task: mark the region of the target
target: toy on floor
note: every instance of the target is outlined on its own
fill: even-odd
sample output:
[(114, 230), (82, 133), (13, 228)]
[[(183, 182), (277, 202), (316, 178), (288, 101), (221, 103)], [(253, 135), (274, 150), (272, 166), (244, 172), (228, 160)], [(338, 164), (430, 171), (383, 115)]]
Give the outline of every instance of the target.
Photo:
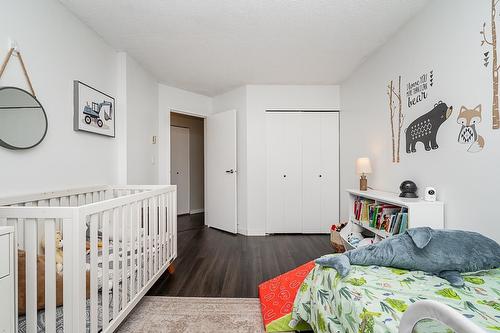
[(319, 258), (315, 262), (320, 265), (335, 268), (340, 276), (344, 277), (349, 273), (351, 264), (366, 266), (371, 265), (386, 266), (410, 270), (419, 270), (434, 274), (449, 281), (452, 286), (461, 287), (465, 284), (461, 273), (472, 272), (500, 267), (500, 245), (495, 241), (475, 232), (456, 230), (434, 230), (428, 227), (409, 229), (404, 233), (388, 238), (378, 243), (346, 252), (340, 255), (332, 255)]

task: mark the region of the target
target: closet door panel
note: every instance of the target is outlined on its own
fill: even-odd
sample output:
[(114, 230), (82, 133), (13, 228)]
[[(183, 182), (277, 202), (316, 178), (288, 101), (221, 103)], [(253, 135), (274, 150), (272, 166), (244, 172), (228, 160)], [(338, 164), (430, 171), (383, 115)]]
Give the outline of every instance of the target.
[(301, 125), (302, 117), (301, 113), (291, 113), (285, 115), (284, 124), (284, 139), (282, 144), (284, 156), (283, 161), (285, 165), (284, 173), (285, 177), (282, 178), (284, 182), (284, 226), (282, 232), (293, 233), (302, 233), (302, 141), (302, 127)]
[(331, 113), (323, 113), (321, 123), (321, 166), (323, 175), (321, 189), (321, 232), (329, 232), (330, 226), (339, 222), (339, 191), (340, 187), (339, 180), (339, 112)]
[(283, 148), (284, 135), (285, 135), (284, 129), (283, 116), (275, 113), (266, 113), (267, 155), (267, 210), (266, 233), (274, 233), (283, 232), (284, 224), (284, 199), (283, 195), (284, 187), (284, 182), (283, 178), (285, 167), (285, 154)]
[(322, 207), (321, 200), (321, 188), (323, 175), (322, 174), (321, 157), (322, 151), (321, 147), (322, 113), (304, 113), (302, 121), (302, 145), (303, 149), (302, 156), (302, 164), (303, 168), (302, 173), (302, 229), (304, 233), (314, 233), (323, 232), (322, 228), (321, 211)]

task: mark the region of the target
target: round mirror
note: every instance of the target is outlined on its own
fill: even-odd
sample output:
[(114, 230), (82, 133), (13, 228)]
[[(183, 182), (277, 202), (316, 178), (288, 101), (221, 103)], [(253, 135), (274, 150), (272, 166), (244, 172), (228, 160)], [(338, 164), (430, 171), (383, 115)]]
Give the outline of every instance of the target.
[(46, 134), (48, 125), (46, 114), (40, 102), (32, 95), (26, 91), (16, 87), (0, 87), (0, 146), (10, 149), (27, 149), (35, 147), (42, 142)]

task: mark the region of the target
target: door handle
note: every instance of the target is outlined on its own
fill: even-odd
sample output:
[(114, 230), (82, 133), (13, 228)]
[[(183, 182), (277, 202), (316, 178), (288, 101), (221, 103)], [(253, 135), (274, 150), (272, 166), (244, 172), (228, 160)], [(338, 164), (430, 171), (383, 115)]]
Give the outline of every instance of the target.
[(233, 174), (237, 171), (233, 169), (228, 170), (224, 171), (228, 174)]

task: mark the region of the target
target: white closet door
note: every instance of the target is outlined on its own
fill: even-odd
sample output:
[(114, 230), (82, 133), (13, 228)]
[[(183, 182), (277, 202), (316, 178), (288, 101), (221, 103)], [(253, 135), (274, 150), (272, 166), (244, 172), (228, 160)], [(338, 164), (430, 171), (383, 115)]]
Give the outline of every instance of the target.
[(302, 181), (302, 220), (303, 226), (302, 228), (304, 233), (319, 233), (324, 231), (322, 227), (322, 206), (321, 193), (323, 173), (322, 166), (322, 140), (322, 113), (303, 113), (302, 126), (302, 143), (303, 147), (302, 162), (303, 166)]
[(267, 200), (267, 220), (266, 233), (298, 233), (302, 232), (301, 193), (302, 182), (301, 141), (301, 118), (299, 113), (267, 113)]
[(284, 162), (286, 166), (283, 179), (284, 183), (284, 210), (285, 226), (282, 232), (293, 233), (302, 233), (302, 128), (301, 124), (302, 118), (302, 113), (291, 113), (286, 116), (283, 145), (285, 157)]
[(283, 172), (285, 168), (284, 162), (285, 156), (282, 146), (284, 139), (284, 116), (276, 113), (266, 113), (267, 155), (267, 218), (266, 233), (274, 233), (283, 232), (284, 226), (284, 219)]
[(331, 225), (339, 222), (339, 191), (340, 187), (339, 180), (339, 163), (340, 159), (339, 152), (339, 112), (321, 113), (321, 163), (322, 173), (321, 182), (321, 228), (320, 232), (328, 233)]

